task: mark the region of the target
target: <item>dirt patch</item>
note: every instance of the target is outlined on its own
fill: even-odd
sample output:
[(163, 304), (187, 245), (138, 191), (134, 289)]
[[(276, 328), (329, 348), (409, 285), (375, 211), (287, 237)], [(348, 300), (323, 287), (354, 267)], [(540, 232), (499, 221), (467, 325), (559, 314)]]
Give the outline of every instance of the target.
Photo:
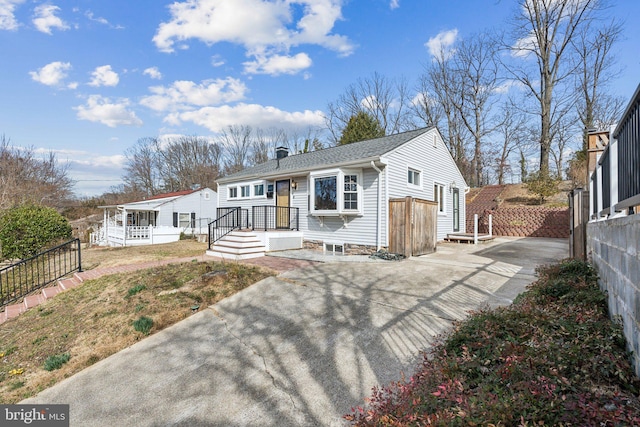
[(533, 206), (556, 207), (564, 207), (568, 206), (568, 194), (571, 190), (572, 186), (570, 181), (563, 181), (559, 187), (560, 191), (555, 195), (550, 197), (541, 205), (537, 196), (529, 193), (524, 184), (514, 184), (506, 185), (506, 187), (499, 197), (500, 207)]

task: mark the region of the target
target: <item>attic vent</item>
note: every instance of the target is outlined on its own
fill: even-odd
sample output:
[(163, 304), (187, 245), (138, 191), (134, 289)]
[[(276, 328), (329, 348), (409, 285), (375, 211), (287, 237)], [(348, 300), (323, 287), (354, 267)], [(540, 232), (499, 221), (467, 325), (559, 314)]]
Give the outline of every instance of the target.
[(281, 146), (276, 148), (276, 159), (280, 159), (284, 158), (288, 156), (289, 152), (287, 147), (286, 147)]

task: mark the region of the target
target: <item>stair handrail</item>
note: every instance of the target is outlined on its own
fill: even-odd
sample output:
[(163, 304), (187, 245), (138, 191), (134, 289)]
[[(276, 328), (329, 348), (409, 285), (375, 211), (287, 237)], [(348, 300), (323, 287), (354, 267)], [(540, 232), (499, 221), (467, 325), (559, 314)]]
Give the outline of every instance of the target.
[(215, 220), (208, 224), (208, 233), (209, 237), (208, 241), (208, 249), (211, 249), (212, 245), (236, 229), (248, 228), (248, 209), (243, 209), (239, 207), (229, 208), (226, 213), (219, 217)]
[(33, 292), (50, 284), (74, 272), (82, 272), (81, 241), (77, 238), (61, 244), (30, 257), (9, 265), (0, 269), (0, 308), (18, 300)]

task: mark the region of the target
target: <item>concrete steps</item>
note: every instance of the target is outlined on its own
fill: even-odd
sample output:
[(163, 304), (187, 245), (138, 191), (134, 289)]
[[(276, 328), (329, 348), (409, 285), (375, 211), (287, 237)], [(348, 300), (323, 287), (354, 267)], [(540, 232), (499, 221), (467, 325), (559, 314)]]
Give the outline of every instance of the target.
[(221, 258), (227, 260), (240, 260), (261, 257), (265, 255), (266, 249), (262, 242), (258, 238), (256, 234), (250, 231), (234, 231), (213, 244), (212, 248), (206, 251), (206, 255)]

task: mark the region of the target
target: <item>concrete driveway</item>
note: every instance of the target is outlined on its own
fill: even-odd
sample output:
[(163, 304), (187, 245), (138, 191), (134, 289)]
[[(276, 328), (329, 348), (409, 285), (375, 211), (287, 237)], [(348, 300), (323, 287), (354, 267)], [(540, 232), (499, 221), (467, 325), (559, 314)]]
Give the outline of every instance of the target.
[(500, 238), (478, 246), (449, 244), (439, 245), (437, 253), (400, 262), (346, 263), (328, 263), (293, 271), (263, 281), (221, 302), (98, 363), (23, 403), (70, 403), (71, 426), (160, 426), (173, 425), (196, 426), (308, 426), (343, 425), (341, 416), (369, 396), (373, 386), (400, 379), (402, 372), (410, 375), (422, 349), (428, 348), (435, 336), (447, 330), (453, 320), (462, 319), (468, 311), (482, 306), (507, 304), (533, 280), (535, 266), (564, 258), (569, 254), (566, 240)]

